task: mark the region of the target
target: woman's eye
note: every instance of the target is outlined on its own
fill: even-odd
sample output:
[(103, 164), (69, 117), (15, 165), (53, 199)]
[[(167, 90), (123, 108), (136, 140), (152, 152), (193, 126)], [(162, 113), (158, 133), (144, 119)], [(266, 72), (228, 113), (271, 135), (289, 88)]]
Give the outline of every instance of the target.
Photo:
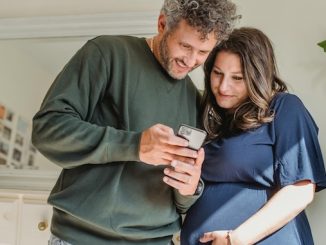
[(243, 80), (243, 77), (238, 76), (234, 76), (233, 79), (239, 81), (239, 80)]

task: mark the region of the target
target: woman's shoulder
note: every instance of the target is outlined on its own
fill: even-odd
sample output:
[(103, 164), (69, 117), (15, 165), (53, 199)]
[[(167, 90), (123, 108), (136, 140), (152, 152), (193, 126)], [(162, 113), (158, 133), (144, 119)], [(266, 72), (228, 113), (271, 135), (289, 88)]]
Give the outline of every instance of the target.
[(272, 103), (276, 104), (285, 103), (302, 103), (301, 99), (297, 96), (297, 95), (286, 92), (280, 92), (276, 94), (275, 94), (272, 100)]
[(287, 93), (279, 93), (274, 96), (271, 104), (271, 108), (275, 114), (275, 118), (274, 118), (276, 122), (281, 122), (285, 123), (291, 122), (293, 126), (297, 122), (300, 126), (305, 120), (311, 127), (318, 128), (312, 116), (299, 97), (293, 94)]
[(299, 97), (293, 94), (284, 92), (279, 92), (281, 93), (277, 93), (272, 100), (271, 104), (271, 108), (275, 111), (284, 110), (299, 110), (299, 111), (303, 109), (305, 110), (305, 107), (303, 103)]

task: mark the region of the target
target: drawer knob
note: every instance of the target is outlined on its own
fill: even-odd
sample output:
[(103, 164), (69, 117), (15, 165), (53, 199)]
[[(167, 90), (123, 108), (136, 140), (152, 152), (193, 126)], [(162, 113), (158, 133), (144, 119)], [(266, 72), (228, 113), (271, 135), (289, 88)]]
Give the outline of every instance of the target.
[(3, 214), (3, 218), (7, 221), (11, 221), (14, 220), (15, 216), (12, 212), (7, 212)]
[(38, 229), (41, 231), (43, 231), (47, 229), (48, 225), (49, 224), (45, 221), (42, 221), (38, 223)]

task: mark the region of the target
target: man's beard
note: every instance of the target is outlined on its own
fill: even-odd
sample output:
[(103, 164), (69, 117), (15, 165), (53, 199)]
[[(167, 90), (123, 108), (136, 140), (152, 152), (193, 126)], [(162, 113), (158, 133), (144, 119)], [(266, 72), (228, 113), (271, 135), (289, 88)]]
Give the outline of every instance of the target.
[(172, 58), (171, 57), (170, 52), (168, 48), (167, 41), (169, 34), (170, 33), (165, 33), (167, 34), (164, 34), (159, 45), (159, 56), (161, 60), (161, 64), (168, 74), (173, 78), (179, 80), (184, 79), (188, 74), (189, 73), (178, 75), (173, 72), (173, 63), (174, 59)]

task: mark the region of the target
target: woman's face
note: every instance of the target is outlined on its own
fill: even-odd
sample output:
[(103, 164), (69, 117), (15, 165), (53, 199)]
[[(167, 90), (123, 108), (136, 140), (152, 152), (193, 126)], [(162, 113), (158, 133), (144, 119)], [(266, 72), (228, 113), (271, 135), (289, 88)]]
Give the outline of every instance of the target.
[(236, 54), (224, 51), (220, 51), (216, 57), (210, 77), (211, 85), (211, 89), (215, 97), (217, 103), (220, 107), (228, 110), (233, 111), (243, 102), (248, 98), (248, 90), (245, 82), (243, 76), (240, 59), (238, 55)]

